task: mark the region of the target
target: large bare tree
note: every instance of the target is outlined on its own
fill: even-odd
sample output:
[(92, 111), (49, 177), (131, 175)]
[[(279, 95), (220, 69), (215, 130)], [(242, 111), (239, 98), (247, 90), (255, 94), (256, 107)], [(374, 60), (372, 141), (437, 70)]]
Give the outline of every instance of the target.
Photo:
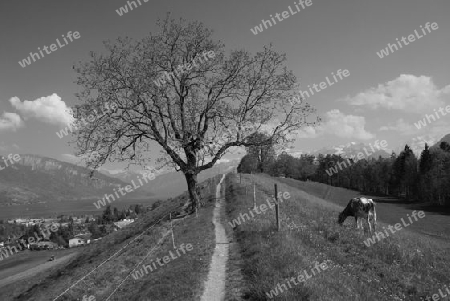
[[(303, 126), (313, 126), (318, 119), (310, 120), (306, 118), (316, 111), (303, 100), (291, 104), (287, 99), (295, 95), (296, 78), (285, 65), (287, 57), (274, 51), (271, 45), (253, 55), (243, 50), (233, 50), (226, 56), (224, 44), (212, 38), (212, 31), (199, 22), (189, 22), (168, 17), (157, 22), (159, 31), (139, 41), (120, 37), (114, 42), (105, 42), (106, 51), (102, 53), (91, 53), (91, 59), (74, 67), (78, 74), (77, 83), (84, 89), (76, 95), (82, 103), (75, 108), (79, 131), (75, 131), (77, 155), (84, 156), (95, 153), (94, 157), (88, 160), (88, 167), (96, 169), (108, 161), (145, 165), (150, 161), (151, 147), (160, 146), (161, 152), (158, 161), (161, 165), (170, 164), (185, 175), (193, 209), (197, 208), (199, 200), (196, 188), (197, 176), (200, 172), (210, 168), (227, 152), (236, 147), (247, 147), (256, 144), (282, 144), (291, 141), (295, 132)], [(97, 117), (81, 124), (79, 120), (105, 107), (110, 108)], [(263, 141), (256, 141), (248, 138), (258, 132), (265, 132), (268, 138)]]

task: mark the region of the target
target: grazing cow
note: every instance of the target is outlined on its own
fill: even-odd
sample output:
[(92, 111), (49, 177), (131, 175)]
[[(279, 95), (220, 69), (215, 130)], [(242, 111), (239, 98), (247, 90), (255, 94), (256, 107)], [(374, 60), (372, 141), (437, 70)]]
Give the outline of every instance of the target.
[(359, 229), (358, 218), (361, 218), (360, 220), (361, 228), (365, 229), (364, 228), (362, 222), (362, 217), (363, 218), (366, 219), (369, 226), (370, 233), (372, 233), (372, 227), (371, 222), (372, 220), (374, 232), (376, 225), (376, 216), (375, 203), (372, 199), (368, 199), (363, 197), (358, 197), (350, 200), (348, 204), (344, 210), (339, 214), (338, 223), (342, 225), (348, 216), (355, 216), (356, 228)]

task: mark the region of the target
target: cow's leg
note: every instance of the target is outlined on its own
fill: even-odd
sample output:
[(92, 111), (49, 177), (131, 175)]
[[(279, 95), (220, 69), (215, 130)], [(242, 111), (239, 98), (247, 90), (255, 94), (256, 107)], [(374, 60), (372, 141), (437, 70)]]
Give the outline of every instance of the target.
[(359, 229), (358, 220), (356, 215), (355, 218), (356, 229)]
[(373, 222), (374, 233), (376, 230), (376, 223), (377, 225), (376, 216), (376, 211), (374, 210), (372, 218)]
[(357, 222), (357, 229), (359, 229), (363, 228), (362, 224), (362, 220), (361, 217), (360, 217)]
[(369, 231), (371, 235), (372, 232), (372, 227), (370, 221), (371, 217), (369, 214), (367, 217), (367, 223), (369, 227)]

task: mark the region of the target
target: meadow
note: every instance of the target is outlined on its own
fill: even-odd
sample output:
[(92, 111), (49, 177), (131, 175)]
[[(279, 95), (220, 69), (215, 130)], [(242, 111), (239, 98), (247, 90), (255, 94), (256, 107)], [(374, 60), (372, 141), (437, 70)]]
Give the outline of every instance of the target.
[[(421, 300), (436, 293), (450, 283), (450, 240), (439, 235), (448, 225), (448, 215), (433, 216), (429, 211), (422, 221), (416, 223), (424, 229), (418, 229), (410, 226), (368, 248), (363, 242), (369, 234), (356, 230), (352, 218), (339, 227), (336, 223), (337, 216), (350, 197), (357, 192), (288, 179), (272, 178), (266, 175), (242, 175), (242, 184), (236, 174), (228, 174), (224, 184), (225, 204), (223, 209), (222, 220), (228, 235), (230, 253), (227, 265), (226, 286), (226, 300)], [(128, 227), (107, 236), (96, 244), (76, 249), (77, 253), (60, 265), (41, 270), (39, 274), (3, 287), (0, 291), (1, 300), (47, 300), (60, 294), (73, 285), (71, 289), (57, 300), (75, 300), (85, 295), (94, 295), (99, 300), (104, 300), (113, 292), (111, 300), (198, 300), (202, 293), (215, 246), (214, 227), (211, 223), (215, 200), (214, 195), (215, 182), (211, 179), (201, 184), (201, 195), (205, 205), (197, 213), (173, 221), (175, 245), (192, 243), (193, 251), (136, 280), (130, 274), (173, 249), (167, 212), (182, 213), (188, 197), (186, 193), (162, 204)], [(278, 183), (278, 191), (287, 192), (292, 196), (280, 204), (281, 229), (277, 232), (274, 209), (260, 214), (233, 229), (228, 223), (253, 207), (253, 183), (256, 188), (256, 206), (261, 205), (274, 195), (274, 183)], [(396, 204), (382, 203), (377, 204), (379, 227), (386, 226), (386, 221), (392, 219), (397, 222), (407, 208), (400, 202)], [(288, 280), (310, 271), (319, 264), (326, 264), (327, 268), (298, 284), (279, 290)], [(441, 218), (442, 226), (433, 228), (436, 217)], [(425, 229), (431, 232), (426, 235), (422, 233)]]
[[(439, 238), (446, 240), (450, 240), (450, 212), (449, 208), (441, 207), (436, 207), (423, 203), (414, 203), (391, 197), (384, 197), (369, 195), (363, 195), (373, 199), (376, 203), (377, 217), (387, 224), (392, 225), (399, 222), (402, 217), (404, 218), (414, 210), (424, 210), (428, 218), (423, 220), (419, 223), (415, 223), (408, 226), (409, 229), (418, 233), (428, 235), (432, 237)], [(345, 207), (351, 198), (361, 196), (359, 192), (347, 189), (314, 182), (306, 182), (283, 178), (278, 178), (277, 180), (290, 186), (304, 191), (312, 195), (325, 200), (329, 202), (340, 206)]]
[[(322, 188), (315, 184), (286, 179), (279, 179), (261, 175), (243, 175), (241, 184), (236, 176), (228, 176), (226, 200), (228, 220), (232, 220), (253, 206), (253, 196), (245, 194), (243, 187), (256, 183), (257, 194), (256, 205), (261, 204), (265, 198), (273, 194), (273, 184), (278, 183), (278, 191), (289, 191), (292, 197), (288, 202), (280, 204), (281, 230), (277, 233), (274, 213), (260, 215), (233, 230), (229, 227), (228, 232), (237, 245), (235, 249), (239, 250), (239, 257), (228, 265), (240, 267), (244, 279), (240, 283), (235, 281), (235, 288), (243, 292), (245, 300), (419, 300), (436, 293), (450, 282), (450, 256), (449, 252), (450, 244), (448, 240), (418, 233), (411, 226), (370, 247), (364, 246), (363, 241), (368, 235), (355, 229), (354, 220), (348, 221), (341, 227), (336, 224), (337, 216), (342, 209), (337, 203), (329, 202), (299, 189), (303, 185), (306, 190), (323, 193)], [(326, 262), (328, 269), (300, 284), (274, 294), (277, 285), (299, 275), (305, 270), (310, 270), (315, 264)], [(383, 213), (379, 213), (379, 226), (385, 226)], [(433, 217), (427, 215), (423, 222), (433, 224)], [(401, 213), (391, 212), (391, 218), (400, 219)], [(346, 203), (349, 199), (345, 196), (340, 202)], [(332, 191), (329, 197), (337, 200)], [(398, 210), (405, 209), (398, 205)]]
[[(213, 182), (209, 180), (199, 185), (203, 187), (201, 195), (206, 204), (196, 217), (195, 214), (173, 221), (175, 245), (192, 243), (193, 250), (163, 267), (136, 280), (130, 277), (135, 268), (139, 268), (157, 258), (167, 254), (173, 248), (169, 228), (168, 213), (172, 211), (173, 217), (183, 212), (183, 207), (188, 199), (186, 193), (163, 203), (154, 210), (147, 213), (134, 223), (119, 231), (112, 233), (96, 243), (84, 247), (76, 248), (77, 253), (64, 264), (43, 270), (35, 277), (29, 277), (13, 284), (6, 285), (0, 292), (0, 300), (52, 300), (59, 295), (58, 300), (81, 300), (83, 295), (94, 295), (99, 300), (103, 300), (113, 293), (111, 300), (197, 300), (202, 291), (202, 284), (207, 275), (209, 263), (214, 247), (214, 228), (211, 222), (214, 200), (211, 196)], [(63, 294), (69, 287), (74, 286)]]
[(4, 292), (3, 287), (16, 281), (20, 281), (25, 278), (33, 275), (33, 271), (38, 272), (51, 266), (55, 262), (49, 262), (49, 258), (53, 255), (55, 255), (56, 261), (66, 256), (79, 252), (81, 249), (65, 249), (63, 250), (29, 251), (25, 251), (13, 254), (8, 257), (0, 261), (0, 297)]

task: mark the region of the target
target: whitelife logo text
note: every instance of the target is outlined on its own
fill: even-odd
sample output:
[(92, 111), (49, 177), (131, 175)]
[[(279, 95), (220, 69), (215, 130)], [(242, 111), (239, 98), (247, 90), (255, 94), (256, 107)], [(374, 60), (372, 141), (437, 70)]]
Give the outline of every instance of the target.
[[(255, 216), (253, 213), (254, 210), (256, 214), (265, 214), (265, 213), (268, 209), (272, 209), (276, 206), (275, 205), (274, 203), (273, 205), (268, 197), (266, 200), (267, 205), (262, 203), (259, 207), (257, 206), (249, 211), (251, 217), (246, 213), (240, 213), (240, 215), (237, 219), (233, 219), (233, 221), (232, 222), (228, 222), (232, 228), (234, 228), (241, 224), (254, 218)], [(290, 197), (290, 193), (288, 192), (279, 192), (278, 194), (278, 198), (280, 201), (280, 203), (283, 202), (283, 198), (285, 199), (289, 199)], [(274, 197), (272, 202), (277, 203), (277, 202)], [(262, 211), (258, 211), (258, 207), (260, 210)]]
[[(347, 161), (349, 165), (347, 166), (345, 160), (338, 163), (326, 170), (326, 173), (330, 176), (331, 176), (335, 173), (336, 175), (338, 172), (338, 166), (342, 171), (343, 169), (343, 165), (345, 169), (346, 168), (350, 166), (352, 165), (352, 161), (349, 160), (353, 159), (353, 163), (357, 163), (360, 159), (365, 159), (365, 157), (364, 153), (360, 152), (356, 155), (351, 155), (349, 159), (348, 157), (346, 160)], [(379, 140), (376, 140), (373, 147), (371, 143), (369, 144), (372, 151), (372, 154), (369, 150), (369, 153), (365, 147), (364, 146), (364, 151), (368, 157), (376, 152), (374, 149), (374, 147), (381, 151), (381, 149), (385, 150), (387, 146), (387, 141), (383, 139), (380, 143)]]
[[(288, 6), (289, 11), (284, 11), (280, 14), (281, 13), (276, 13), (275, 16), (279, 22), (280, 22), (294, 15), (308, 7), (312, 5), (312, 0), (299, 0), (298, 3), (294, 2), (295, 8), (296, 6), (296, 11), (291, 8), (291, 6)], [(266, 30), (268, 28), (267, 24), (271, 27), (277, 24), (275, 19), (272, 14), (270, 16), (272, 22), (269, 20), (260, 20), (263, 22), (259, 24), (261, 25), (255, 26), (256, 27), (250, 29), (253, 34), (256, 35), (264, 30), (263, 26), (264, 26)], [(300, 8), (301, 5), (301, 10)], [(273, 21), (273, 25), (272, 24)]]
[[(142, 187), (144, 185), (139, 175), (137, 178), (140, 184), (140, 186), (136, 184), (133, 179), (131, 182), (134, 186), (128, 185), (124, 187), (120, 186), (118, 189), (121, 195), (120, 197), (118, 193), (115, 187), (113, 190), (118, 200), (121, 196), (125, 196), (127, 193), (131, 193), (133, 190), (134, 192), (133, 187), (135, 189)], [(116, 200), (116, 199), (113, 194), (105, 194), (105, 195), (102, 199), (97, 201), (93, 203), (96, 208), (99, 209), (107, 205), (107, 202), (110, 203)], [(146, 172), (146, 173), (142, 175), (142, 179), (144, 180), (146, 185), (149, 181), (150, 181), (154, 180), (156, 176), (153, 172)]]
[[(408, 45), (413, 42), (417, 39), (417, 40), (427, 35), (427, 33), (424, 28), (421, 26), (420, 27), (422, 30), (423, 36), (418, 33), (417, 30), (413, 30), (415, 34), (410, 34), (407, 38), (403, 36), (400, 40), (396, 37), (397, 44), (392, 44), (388, 43), (388, 47), (384, 48), (380, 52), (376, 52), (379, 57), (382, 58), (389, 55), (389, 54), (399, 50), (398, 46), (399, 47), (401, 48), (403, 47), (401, 42), (399, 41), (401, 40), (405, 46)], [(438, 23), (434, 22), (430, 24), (430, 22), (425, 23), (425, 27), (430, 34), (431, 30), (431, 29), (436, 30), (438, 29)], [(408, 39), (409, 43), (405, 40)]]
[(318, 85), (314, 83), (312, 86), (308, 85), (309, 92), (300, 90), (299, 91), (300, 96), (293, 97), (293, 98), (288, 100), (292, 106), (296, 103), (300, 104), (302, 99), (304, 99), (309, 98), (309, 97), (314, 95), (314, 91), (317, 93), (338, 82), (337, 76), (342, 80), (347, 77), (351, 75), (350, 74), (349, 70), (345, 69), (343, 71), (341, 69), (337, 70), (336, 75), (332, 71), (332, 77), (333, 75), (334, 82), (330, 81), (330, 80), (327, 75), (326, 79), (325, 77), (326, 81), (320, 82), (320, 84)]
[[(192, 244), (186, 244), (186, 246), (183, 245), (185, 244), (181, 244), (178, 249), (177, 247), (174, 252), (170, 251), (169, 252), (170, 257), (165, 255), (162, 259), (157, 257), (156, 261), (160, 267), (162, 267), (166, 264), (167, 264), (171, 261), (181, 257), (181, 255), (186, 253), (193, 250), (193, 248)], [(132, 277), (136, 280), (140, 279), (141, 278), (145, 275), (149, 273), (148, 269), (151, 272), (155, 271), (159, 268), (158, 267), (155, 262), (155, 261), (152, 260), (149, 265), (143, 265), (143, 268), (132, 273)], [(180, 249), (182, 253), (182, 254), (180, 254)], [(174, 254), (175, 252), (176, 250), (176, 255)], [(162, 260), (163, 262), (160, 261)]]
[[(389, 237), (389, 233), (385, 227), (383, 227), (384, 231), (384, 235), (383, 232), (374, 232), (376, 233), (372, 237), (365, 240), (364, 244), (368, 247), (375, 244), (376, 242), (386, 238)], [(408, 219), (410, 223), (406, 223), (404, 219), (402, 218), (401, 217), (402, 224), (399, 223), (397, 223), (393, 226), (389, 225), (387, 228), (391, 231), (392, 234), (394, 234), (402, 229), (402, 225), (406, 228), (414, 222), (409, 215), (408, 213), (407, 215)], [(425, 213), (426, 212), (422, 211), (417, 212), (415, 209), (412, 213), (412, 217), (413, 217), (415, 221), (419, 221), (417, 217), (421, 218), (421, 219), (425, 217)]]
[(32, 63), (32, 61), (35, 62), (40, 59), (44, 57), (44, 55), (43, 50), (46, 54), (50, 54), (55, 51), (69, 44), (70, 43), (66, 40), (69, 39), (72, 43), (74, 39), (78, 39), (81, 37), (79, 32), (77, 31), (73, 32), (69, 31), (66, 36), (62, 35), (65, 44), (62, 44), (59, 39), (58, 37), (56, 40), (56, 44), (54, 43), (49, 46), (44, 45), (42, 49), (38, 46), (38, 52), (40, 53), (35, 52), (37, 53), (30, 52), (29, 56), (21, 61), (18, 62), (22, 68), (24, 68)]
[[(419, 131), (422, 127), (422, 126), (425, 127), (427, 126), (427, 120), (429, 125), (430, 122), (431, 124), (431, 119), (434, 121), (441, 118), (438, 113), (435, 108), (434, 110), (434, 114), (436, 115), (431, 115), (425, 114), (425, 118), (422, 119), (417, 122), (419, 123), (414, 123), (414, 124)], [(441, 106), (438, 111), (440, 112), (442, 116), (446, 116), (448, 112), (449, 114), (450, 112), (450, 105), (446, 105), (445, 109), (447, 113), (445, 113), (443, 108)]]

